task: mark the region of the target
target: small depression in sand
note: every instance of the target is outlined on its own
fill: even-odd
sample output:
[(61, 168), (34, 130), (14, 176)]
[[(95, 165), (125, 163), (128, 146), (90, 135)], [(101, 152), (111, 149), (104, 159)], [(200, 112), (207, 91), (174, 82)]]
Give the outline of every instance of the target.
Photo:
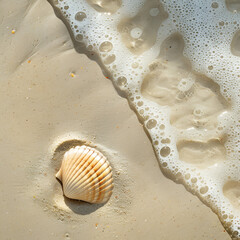
[[(45, 165), (45, 169), (42, 169), (41, 172), (48, 172), (47, 177), (37, 179), (33, 186), (38, 185), (39, 189), (34, 194), (37, 202), (47, 211), (55, 216), (60, 220), (69, 221), (84, 221), (78, 216), (87, 215), (98, 210), (98, 212), (108, 212), (114, 209), (115, 214), (119, 213), (125, 204), (129, 203), (131, 194), (128, 190), (131, 186), (131, 181), (128, 177), (127, 169), (127, 165), (123, 157), (119, 161), (119, 157), (117, 153), (98, 144), (97, 145), (80, 139), (72, 139), (66, 140), (66, 136), (57, 138), (50, 149), (50, 154), (48, 157), (53, 156), (49, 159), (45, 159), (50, 163)], [(61, 182), (54, 177), (59, 170), (65, 153), (76, 146), (83, 146), (83, 145), (95, 148), (101, 151), (106, 156), (112, 167), (114, 182), (114, 193), (108, 202), (93, 204), (83, 201), (71, 199), (64, 196), (61, 184)], [(114, 201), (117, 195), (118, 201)], [(48, 182), (48, 184), (43, 184), (44, 182)], [(34, 175), (38, 175), (37, 171)], [(44, 199), (40, 197), (44, 195)], [(127, 211), (126, 207), (123, 208)], [(62, 138), (63, 142), (60, 142)], [(104, 205), (105, 207), (101, 210)], [(42, 201), (38, 200), (42, 199)]]

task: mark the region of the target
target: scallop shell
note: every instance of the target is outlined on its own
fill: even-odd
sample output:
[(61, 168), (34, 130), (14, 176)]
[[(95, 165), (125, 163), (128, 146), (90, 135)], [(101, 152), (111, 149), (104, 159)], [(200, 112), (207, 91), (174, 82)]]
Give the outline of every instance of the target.
[(66, 152), (63, 158), (62, 164), (60, 169), (56, 176), (62, 183), (64, 195), (69, 198), (72, 199), (80, 200), (92, 203), (103, 203), (109, 200), (112, 193), (113, 187), (112, 169), (105, 157), (100, 152), (93, 148), (89, 147), (83, 145), (73, 148)]

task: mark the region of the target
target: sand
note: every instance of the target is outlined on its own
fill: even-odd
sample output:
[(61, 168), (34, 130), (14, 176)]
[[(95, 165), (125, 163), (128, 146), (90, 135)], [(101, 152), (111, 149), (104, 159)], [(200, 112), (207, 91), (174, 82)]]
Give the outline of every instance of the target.
[[(114, 89), (110, 80), (104, 77), (99, 66), (85, 56), (75, 51), (65, 26), (55, 15), (49, 3), (43, 0), (17, 0), (13, 1), (3, 0), (0, 3), (0, 78), (1, 82), (0, 95), (1, 106), (0, 135), (1, 166), (0, 171), (0, 205), (2, 210), (0, 218), (0, 239), (50, 239), (150, 239), (173, 240), (211, 239), (224, 240), (230, 238), (221, 225), (216, 215), (198, 199), (179, 185), (164, 177), (160, 170), (150, 142), (136, 116), (130, 109), (125, 99), (120, 97)], [(63, 198), (61, 186), (54, 176), (61, 163), (61, 147), (58, 153), (53, 153), (57, 146), (63, 142), (67, 141), (65, 148), (77, 143), (74, 139), (85, 141), (103, 151), (114, 167), (115, 187), (111, 200), (106, 205), (92, 205), (85, 203), (70, 201)]]

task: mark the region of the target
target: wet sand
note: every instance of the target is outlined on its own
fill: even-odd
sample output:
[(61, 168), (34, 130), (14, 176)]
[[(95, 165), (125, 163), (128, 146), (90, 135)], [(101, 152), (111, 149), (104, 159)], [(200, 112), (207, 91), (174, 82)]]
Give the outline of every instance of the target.
[[(150, 142), (133, 112), (129, 108), (126, 100), (118, 95), (109, 79), (104, 77), (98, 65), (86, 57), (75, 52), (65, 26), (55, 15), (48, 1), (12, 1), (2, 0), (0, 4), (0, 56), (1, 86), (0, 90), (1, 134), (0, 203), (2, 211), (0, 218), (0, 239), (7, 239), (141, 239), (192, 240), (211, 239), (224, 240), (230, 238), (221, 225), (216, 215), (198, 199), (186, 191), (182, 185), (178, 185), (163, 176), (159, 167)], [(54, 176), (61, 161), (54, 155), (54, 148), (63, 141), (73, 139), (90, 142), (108, 155), (108, 160), (113, 164), (116, 186), (109, 202), (102, 207), (79, 202), (64, 201), (61, 186)]]

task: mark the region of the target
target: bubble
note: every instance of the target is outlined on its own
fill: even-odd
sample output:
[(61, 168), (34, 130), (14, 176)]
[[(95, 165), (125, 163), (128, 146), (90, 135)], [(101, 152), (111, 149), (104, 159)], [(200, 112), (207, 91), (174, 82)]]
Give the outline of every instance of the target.
[(197, 178), (192, 178), (191, 181), (192, 183), (196, 183), (197, 182)]
[(162, 157), (167, 157), (170, 153), (170, 148), (168, 147), (163, 147), (162, 149), (161, 147), (160, 154)]
[(200, 190), (201, 195), (202, 194), (206, 194), (208, 191), (208, 186), (204, 186), (206, 187), (201, 187)]
[(239, 233), (238, 231), (234, 231), (232, 234), (232, 239), (234, 240), (238, 240), (239, 238), (238, 239)]
[(117, 80), (117, 82), (118, 86), (122, 87), (123, 86), (127, 83), (127, 79), (124, 77), (119, 77)]
[(116, 58), (117, 57), (113, 54), (108, 56), (107, 56), (105, 60), (102, 62), (107, 65), (108, 65), (114, 62)]
[(132, 38), (136, 38), (135, 39), (139, 38), (142, 34), (142, 29), (137, 27), (135, 28), (133, 28), (130, 33)]
[(218, 6), (219, 6), (217, 2), (213, 2), (211, 6), (213, 6), (211, 7), (215, 9), (218, 8)]
[(222, 21), (220, 22), (219, 23), (220, 26), (224, 26), (224, 22)]
[(209, 71), (210, 70), (213, 70), (213, 66), (208, 66)]
[(161, 143), (166, 144), (168, 144), (172, 141), (168, 138), (164, 139), (163, 140), (162, 138)]
[(195, 108), (193, 112), (193, 114), (197, 117), (202, 117), (204, 115), (204, 111), (200, 108)]
[(70, 235), (71, 234), (67, 233), (65, 235), (65, 240), (70, 240), (71, 238), (70, 239)]
[(162, 166), (165, 167), (167, 167), (169, 165), (165, 162), (163, 162)]
[(153, 128), (157, 125), (157, 121), (155, 119), (151, 119), (147, 122), (146, 126), (148, 129), (152, 129)]
[(93, 50), (93, 46), (92, 45), (88, 45), (86, 49), (89, 51), (92, 51)]
[(78, 40), (80, 43), (83, 39), (83, 35), (81, 34), (77, 34), (75, 38), (77, 42)]
[(160, 127), (161, 130), (165, 129), (165, 125), (163, 124), (161, 124)]
[(107, 41), (106, 41), (102, 43), (101, 44), (99, 48), (100, 51), (103, 52), (110, 52), (112, 50), (113, 46), (111, 42)]
[(190, 179), (191, 176), (188, 172), (185, 176), (185, 177), (187, 180)]
[(135, 68), (136, 68), (140, 65), (136, 62), (134, 62), (133, 64), (132, 62), (132, 67)]
[(78, 12), (77, 14), (76, 12), (75, 19), (78, 21), (82, 21), (87, 17), (85, 13), (83, 12)]

